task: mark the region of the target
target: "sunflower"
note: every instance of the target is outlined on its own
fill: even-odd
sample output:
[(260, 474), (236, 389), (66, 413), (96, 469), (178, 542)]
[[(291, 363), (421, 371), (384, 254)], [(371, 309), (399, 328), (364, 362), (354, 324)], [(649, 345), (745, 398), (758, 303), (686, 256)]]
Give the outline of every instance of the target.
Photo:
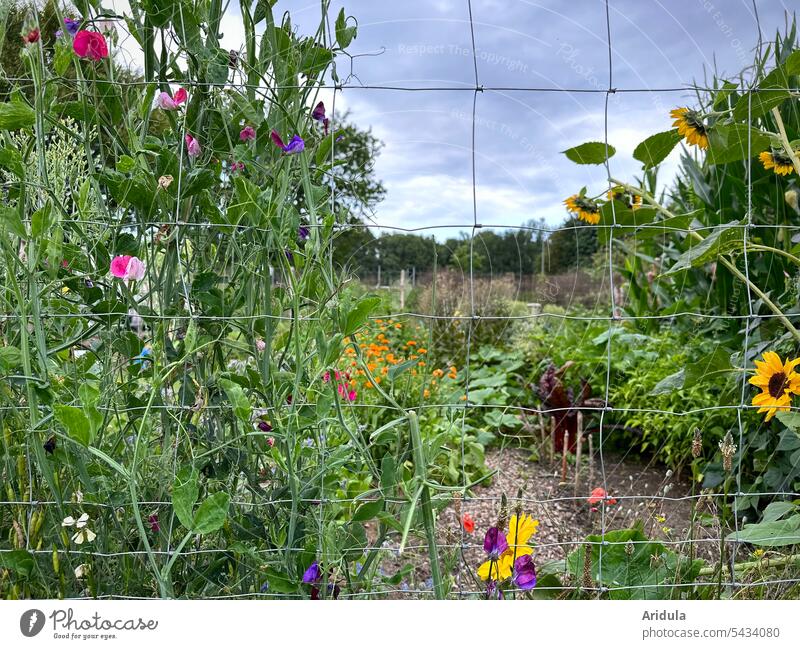
[(674, 119), (673, 126), (676, 126), (680, 135), (685, 137), (689, 144), (696, 145), (703, 149), (708, 149), (708, 132), (702, 120), (700, 113), (685, 107), (674, 109), (670, 112), (670, 116)]
[(623, 187), (617, 186), (609, 190), (607, 194), (608, 201), (616, 200), (622, 203), (627, 207), (634, 210), (642, 206), (642, 197), (627, 191)]
[(519, 519), (519, 523), (516, 515), (512, 516), (509, 523), (509, 531), (506, 537), (507, 547), (496, 560), (491, 559), (483, 563), (478, 569), (478, 575), (483, 581), (492, 580), (501, 581), (510, 577), (513, 571), (513, 566), (515, 559), (533, 553), (533, 548), (526, 544), (537, 531), (539, 522), (525, 513)]
[(753, 398), (752, 404), (759, 407), (758, 414), (767, 413), (765, 421), (769, 421), (778, 410), (790, 410), (790, 394), (800, 394), (800, 375), (793, 370), (800, 362), (800, 357), (783, 363), (779, 355), (772, 351), (764, 352), (762, 361), (755, 361), (756, 369), (756, 375), (749, 379), (750, 383), (761, 388), (762, 392)]
[[(773, 170), (775, 174), (784, 176), (789, 175), (795, 171), (793, 163), (791, 159), (784, 150), (773, 151), (765, 151), (759, 154), (759, 158), (764, 166), (765, 170)], [(800, 155), (800, 151), (796, 151), (794, 155)]]
[(596, 202), (579, 194), (576, 194), (563, 201), (569, 211), (575, 214), (581, 219), (592, 225), (599, 223), (600, 217), (599, 207)]

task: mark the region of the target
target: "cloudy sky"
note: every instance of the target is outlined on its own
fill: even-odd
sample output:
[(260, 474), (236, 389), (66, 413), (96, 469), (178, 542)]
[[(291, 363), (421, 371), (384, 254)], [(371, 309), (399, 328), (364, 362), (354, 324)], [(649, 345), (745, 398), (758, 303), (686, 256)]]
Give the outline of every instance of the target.
[[(572, 165), (560, 152), (573, 145), (603, 138), (605, 92), (549, 92), (542, 89), (603, 91), (609, 86), (605, 0), (471, 0), (479, 86), (487, 88), (476, 97), (475, 144), (478, 223), (511, 227), (539, 217), (556, 226), (566, 217), (561, 201), (585, 185), (595, 194), (607, 187), (604, 167)], [(386, 145), (376, 165), (388, 195), (373, 217), (380, 226), (411, 228), (467, 224), (473, 221), (471, 132), (475, 73), (467, 0), (333, 0), (334, 14), (342, 6), (359, 21), (358, 37), (351, 46), (353, 75), (336, 98), (336, 112), (349, 110), (352, 121), (371, 129)], [(618, 150), (610, 162), (612, 175), (631, 179), (641, 168), (631, 155), (636, 144), (649, 134), (670, 128), (669, 109), (693, 102), (690, 87), (714, 70), (721, 76), (735, 74), (750, 62), (758, 37), (755, 5), (763, 34), (768, 39), (784, 26), (789, 0), (609, 0), (614, 88), (645, 90), (610, 95), (608, 111), (608, 139)], [(319, 18), (319, 0), (279, 0), (274, 12), (290, 11), (301, 31), (313, 31)], [(224, 47), (239, 49), (243, 42), (237, 3), (232, 3), (222, 26)], [(677, 149), (663, 166), (662, 179), (668, 181), (679, 153)], [(429, 230), (440, 239), (457, 233), (459, 228)], [(400, 91), (373, 87), (433, 88), (428, 91)], [(348, 74), (351, 62), (340, 60), (340, 76)]]

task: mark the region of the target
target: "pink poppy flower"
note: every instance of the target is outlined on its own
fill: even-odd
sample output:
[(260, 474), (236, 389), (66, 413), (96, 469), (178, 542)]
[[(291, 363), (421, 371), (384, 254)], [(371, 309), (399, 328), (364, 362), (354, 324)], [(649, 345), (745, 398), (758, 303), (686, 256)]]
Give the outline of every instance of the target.
[(156, 102), (159, 108), (163, 110), (177, 110), (179, 106), (187, 101), (188, 95), (184, 88), (180, 88), (172, 98), (167, 92), (161, 92), (158, 97)]
[(111, 262), (110, 269), (111, 274), (119, 278), (126, 280), (143, 280), (145, 273), (145, 264), (136, 257), (125, 255), (115, 257)]
[(240, 140), (243, 142), (256, 140), (256, 134), (255, 129), (251, 126), (247, 124), (240, 132)]
[(201, 152), (201, 148), (199, 142), (189, 134), (186, 134), (185, 139), (186, 144), (187, 152), (189, 156), (194, 158), (200, 156)]
[(80, 30), (75, 36), (73, 42), (73, 49), (78, 56), (82, 58), (88, 58), (94, 61), (98, 61), (103, 58), (107, 58), (109, 53), (105, 38), (101, 33), (84, 30)]

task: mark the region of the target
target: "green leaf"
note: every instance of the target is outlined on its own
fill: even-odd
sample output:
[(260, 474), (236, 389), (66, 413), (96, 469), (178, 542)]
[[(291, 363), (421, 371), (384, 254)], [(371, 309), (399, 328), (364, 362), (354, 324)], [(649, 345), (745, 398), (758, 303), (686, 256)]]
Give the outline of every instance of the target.
[(714, 260), (720, 255), (743, 246), (743, 229), (740, 222), (731, 222), (714, 229), (705, 239), (682, 254), (676, 262), (665, 274), (669, 274), (699, 266)]
[(48, 233), (49, 229), (53, 224), (51, 217), (52, 209), (49, 200), (43, 207), (35, 211), (31, 217), (31, 236), (35, 239), (37, 239)]
[(787, 514), (797, 510), (798, 506), (791, 502), (783, 501), (777, 501), (771, 503), (764, 509), (760, 523), (773, 522), (782, 518)]
[(21, 351), (16, 346), (2, 346), (0, 349), (0, 370), (6, 372), (19, 366), (22, 361)]
[(605, 142), (587, 142), (582, 144), (568, 149), (563, 152), (569, 160), (577, 164), (601, 164), (611, 157), (615, 154), (615, 148), (610, 145), (606, 146)]
[(227, 519), (230, 500), (230, 496), (224, 492), (218, 492), (205, 499), (200, 505), (195, 513), (192, 531), (198, 534), (207, 534), (215, 531), (221, 528)]
[(175, 513), (182, 525), (188, 529), (192, 529), (193, 521), (192, 511), (199, 495), (199, 472), (193, 467), (188, 465), (181, 468), (176, 475), (173, 483), (172, 494), (172, 502)]
[(655, 134), (647, 138), (639, 144), (638, 144), (633, 153), (634, 158), (643, 163), (645, 169), (658, 165), (669, 155), (677, 144), (682, 139), (676, 128), (672, 130)]
[(15, 130), (33, 126), (35, 122), (35, 114), (34, 110), (25, 104), (18, 102), (0, 103), (0, 130)]
[(707, 159), (710, 164), (719, 165), (743, 160), (755, 156), (770, 147), (770, 141), (769, 136), (758, 129), (750, 127), (745, 124), (727, 124), (714, 127), (709, 134), (709, 148), (707, 154)]
[(781, 547), (800, 543), (800, 513), (784, 520), (771, 521), (745, 525), (741, 531), (729, 534), (725, 540), (744, 542), (763, 547)]
[(54, 415), (57, 421), (63, 425), (69, 436), (85, 446), (89, 446), (93, 442), (93, 438), (90, 421), (79, 407), (57, 404), (53, 406)]
[(20, 153), (17, 151), (8, 147), (0, 149), (0, 167), (10, 171), (23, 181), (25, 178), (25, 170)]
[(24, 225), (19, 215), (18, 211), (14, 208), (2, 206), (0, 209), (0, 227), (23, 239), (27, 239), (28, 235)]
[(656, 395), (667, 394), (683, 388), (685, 377), (685, 369), (680, 369), (680, 370), (664, 378), (658, 382), (650, 392), (651, 395)]
[(382, 302), (381, 298), (376, 296), (368, 296), (361, 299), (344, 317), (343, 335), (350, 336), (358, 331), (367, 321), (370, 315)]
[(800, 433), (800, 412), (794, 411), (777, 411), (776, 417), (782, 424), (796, 433)]
[(352, 41), (357, 35), (357, 24), (352, 26), (348, 26), (348, 18), (345, 13), (344, 8), (342, 8), (337, 16), (335, 23), (335, 29), (337, 44), (343, 49), (347, 48)]
[(35, 568), (35, 560), (32, 554), (24, 550), (19, 549), (6, 552), (0, 552), (0, 567), (13, 572), (23, 579), (29, 579)]
[(378, 500), (365, 503), (358, 508), (354, 514), (352, 520), (354, 522), (361, 522), (373, 519), (377, 516), (379, 512), (383, 510), (384, 504), (383, 498)]
[(122, 173), (129, 173), (135, 169), (136, 163), (134, 159), (130, 156), (126, 155), (122, 155), (116, 162), (116, 170)]
[(220, 379), (219, 383), (225, 392), (233, 408), (234, 413), (238, 419), (244, 422), (250, 422), (252, 409), (250, 402), (241, 386), (229, 380), (224, 379)]
[(415, 366), (420, 362), (419, 359), (410, 359), (398, 364), (390, 367), (387, 375), (390, 382), (394, 382), (397, 378), (411, 368)]
[(708, 375), (716, 373), (728, 371), (732, 369), (730, 361), (730, 353), (725, 350), (721, 347), (717, 347), (714, 351), (705, 356), (696, 362), (687, 364), (685, 368), (685, 379), (683, 385), (684, 388), (688, 388), (699, 383), (713, 379)]

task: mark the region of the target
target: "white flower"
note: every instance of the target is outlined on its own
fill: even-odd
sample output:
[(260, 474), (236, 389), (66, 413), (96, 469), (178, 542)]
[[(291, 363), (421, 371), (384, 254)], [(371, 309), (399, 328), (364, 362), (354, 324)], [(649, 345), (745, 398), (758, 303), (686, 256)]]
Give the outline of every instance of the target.
[(77, 521), (71, 516), (66, 517), (62, 522), (62, 527), (76, 527), (77, 529), (76, 533), (72, 536), (72, 541), (78, 545), (80, 545), (86, 542), (91, 542), (96, 538), (96, 534), (86, 526), (89, 520), (89, 516), (87, 513), (83, 513)]
[(74, 570), (75, 577), (78, 579), (83, 579), (88, 572), (89, 568), (88, 564), (79, 564)]

